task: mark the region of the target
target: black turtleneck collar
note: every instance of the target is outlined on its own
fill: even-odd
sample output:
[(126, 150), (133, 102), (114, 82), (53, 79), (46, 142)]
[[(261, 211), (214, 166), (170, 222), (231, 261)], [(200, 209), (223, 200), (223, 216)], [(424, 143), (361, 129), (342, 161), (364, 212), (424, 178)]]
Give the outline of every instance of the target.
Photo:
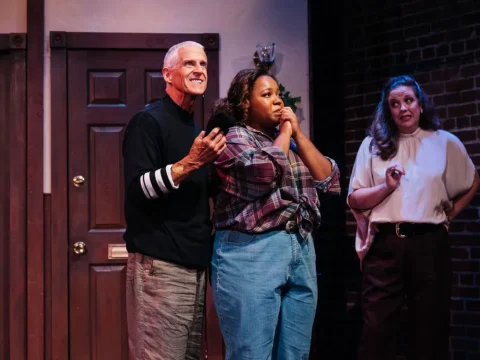
[(186, 111), (173, 101), (169, 95), (165, 95), (165, 106), (167, 107), (168, 111), (176, 115), (179, 119), (183, 121), (183, 122), (190, 123), (194, 121), (194, 118), (193, 113), (190, 113)]

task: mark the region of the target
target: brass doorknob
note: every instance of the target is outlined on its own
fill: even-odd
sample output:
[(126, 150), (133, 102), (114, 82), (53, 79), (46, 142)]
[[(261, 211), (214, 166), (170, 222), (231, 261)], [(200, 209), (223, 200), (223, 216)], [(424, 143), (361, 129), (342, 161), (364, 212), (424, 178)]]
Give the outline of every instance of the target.
[(73, 183), (75, 187), (79, 187), (84, 185), (85, 181), (85, 179), (82, 175), (78, 175), (73, 178)]
[(74, 253), (78, 255), (82, 255), (86, 254), (87, 250), (86, 244), (83, 242), (76, 242), (75, 244), (74, 242), (73, 249)]

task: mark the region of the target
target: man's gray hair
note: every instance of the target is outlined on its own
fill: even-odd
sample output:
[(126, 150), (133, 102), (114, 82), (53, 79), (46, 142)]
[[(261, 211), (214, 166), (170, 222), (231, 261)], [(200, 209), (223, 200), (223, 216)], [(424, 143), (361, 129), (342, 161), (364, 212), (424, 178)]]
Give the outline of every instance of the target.
[(192, 47), (198, 47), (202, 49), (204, 49), (204, 47), (200, 44), (196, 42), (192, 41), (185, 41), (172, 46), (168, 51), (166, 55), (165, 56), (163, 66), (165, 68), (171, 69), (176, 66), (179, 60), (179, 58), (178, 53), (181, 48), (194, 46)]

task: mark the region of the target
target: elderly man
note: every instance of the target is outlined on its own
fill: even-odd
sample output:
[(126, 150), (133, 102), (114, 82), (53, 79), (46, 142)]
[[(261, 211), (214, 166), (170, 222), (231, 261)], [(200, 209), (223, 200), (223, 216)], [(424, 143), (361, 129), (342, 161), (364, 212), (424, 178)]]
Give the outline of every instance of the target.
[(217, 158), (225, 147), (225, 137), (218, 127), (207, 135), (196, 126), (193, 117), (194, 101), (205, 92), (207, 84), (207, 58), (202, 45), (188, 41), (176, 45), (169, 49), (164, 59), (163, 74), (166, 84), (166, 96), (159, 101), (144, 108), (131, 119), (126, 129), (123, 146), (125, 181), (125, 213), (127, 228), (124, 236), (129, 254), (127, 269), (127, 316), (130, 356), (136, 360), (167, 360), (200, 359), (200, 354), (204, 308), (205, 270), (211, 256), (211, 223), (209, 219), (207, 184), (208, 171), (205, 165)]

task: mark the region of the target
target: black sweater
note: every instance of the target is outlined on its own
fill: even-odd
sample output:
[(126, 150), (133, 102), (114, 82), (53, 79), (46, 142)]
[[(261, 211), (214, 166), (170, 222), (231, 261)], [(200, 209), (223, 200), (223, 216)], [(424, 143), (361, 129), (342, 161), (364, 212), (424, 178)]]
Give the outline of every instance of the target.
[(209, 263), (211, 252), (211, 223), (209, 219), (207, 184), (208, 171), (205, 166), (192, 173), (176, 188), (168, 174), (167, 168), (187, 155), (194, 140), (200, 131), (191, 114), (185, 112), (167, 96), (137, 113), (130, 121), (125, 132), (123, 148), (125, 183), (125, 214), (127, 229), (124, 235), (128, 252), (136, 252), (162, 260), (193, 268), (203, 268)]

